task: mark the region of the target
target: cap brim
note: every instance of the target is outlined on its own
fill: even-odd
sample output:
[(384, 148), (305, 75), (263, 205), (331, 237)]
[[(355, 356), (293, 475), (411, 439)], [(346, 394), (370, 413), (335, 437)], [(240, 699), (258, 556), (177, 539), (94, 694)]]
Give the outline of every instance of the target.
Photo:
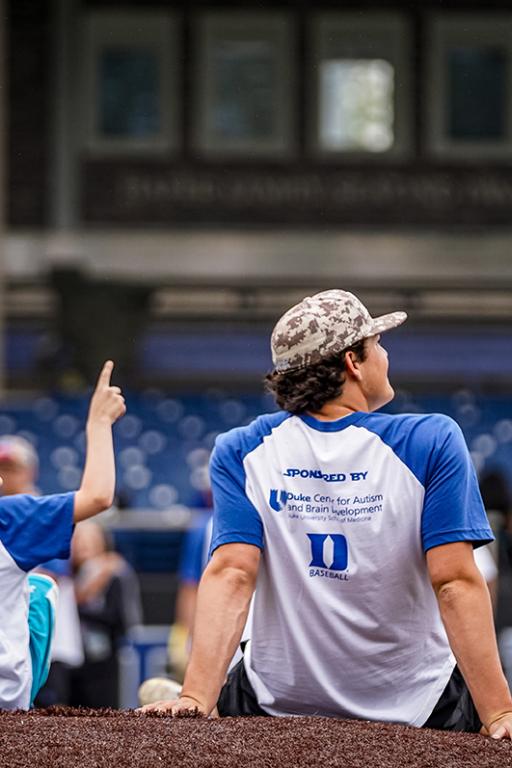
[(379, 334), (397, 327), (404, 323), (407, 318), (407, 313), (401, 311), (397, 311), (372, 319), (372, 327), (373, 335)]

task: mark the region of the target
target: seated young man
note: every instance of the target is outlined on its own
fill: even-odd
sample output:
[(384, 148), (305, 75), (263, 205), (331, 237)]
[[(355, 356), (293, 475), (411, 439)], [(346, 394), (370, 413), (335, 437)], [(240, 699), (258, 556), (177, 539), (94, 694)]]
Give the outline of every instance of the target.
[(23, 494), (0, 498), (0, 709), (28, 709), (48, 675), (57, 596), (56, 583), (44, 574), (28, 574), (33, 568), (51, 559), (68, 557), (74, 524), (101, 512), (112, 505), (115, 483), (115, 467), (112, 434), (112, 425), (126, 410), (120, 388), (110, 385), (113, 363), (109, 361), (104, 365), (91, 401), (87, 425), (87, 455), (81, 486), (77, 492), (39, 497)]
[[(157, 702), (146, 708), (179, 713), (197, 711), (209, 716), (216, 708), (221, 716), (260, 715), (282, 716), (311, 715), (374, 720), (457, 731), (486, 732), (495, 738), (512, 738), (512, 696), (500, 665), (488, 589), (474, 562), (473, 549), (493, 540), (467, 447), (457, 424), (443, 414), (389, 414), (376, 412), (395, 396), (388, 375), (388, 358), (379, 336), (405, 322), (406, 314), (398, 311), (374, 319), (356, 296), (343, 290), (328, 290), (304, 299), (278, 319), (271, 340), (274, 369), (265, 380), (283, 411), (262, 415), (249, 424), (218, 436), (210, 464), (214, 504), (212, 556), (199, 585), (190, 659), (179, 700)], [(229, 661), (240, 639), (255, 589), (254, 617), (243, 659), (226, 677)]]

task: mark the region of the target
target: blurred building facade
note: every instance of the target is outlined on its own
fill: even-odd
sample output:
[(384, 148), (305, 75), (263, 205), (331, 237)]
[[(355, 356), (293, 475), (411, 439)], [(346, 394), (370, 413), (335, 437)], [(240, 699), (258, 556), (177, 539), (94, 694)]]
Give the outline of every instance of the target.
[(101, 2), (70, 0), (6, 0), (8, 45), (6, 306), (9, 381), (32, 386), (35, 370), (43, 384), (54, 384), (50, 370), (74, 371), (88, 381), (99, 358), (115, 354), (131, 383), (230, 381), (254, 383), (269, 362), (265, 339), (272, 321), (282, 309), (307, 292), (339, 284), (360, 293), (375, 313), (399, 306), (410, 311), (413, 330), (427, 346), (430, 330), (443, 327), (443, 364), (408, 365), (414, 359), (402, 348), (400, 378), (413, 383), (460, 377), (497, 383), (511, 376), (489, 351), (482, 372), (460, 360), (459, 345), (476, 346), (475, 358), (481, 358), (491, 334), (495, 348), (508, 350), (511, 309), (512, 111), (512, 13), (507, 2), (344, 3), (328, 2)]
[[(117, 360), (116, 379), (128, 392), (129, 414), (115, 430), (120, 508), (130, 506), (108, 521), (117, 548), (140, 573), (145, 624), (171, 623), (183, 533), (208, 486), (207, 460), (216, 435), (273, 407), (261, 394), (261, 376), (271, 366), (267, 336), (279, 313), (306, 294), (334, 286), (356, 291), (375, 314), (405, 308), (411, 320), (386, 341), (398, 394), (392, 410), (449, 412), (462, 426), (477, 470), (498, 468), (512, 482), (512, 424), (510, 402), (512, 375), (512, 11), (508, 0), (346, 2), (302, 0), (214, 1), (3, 0), (5, 49), (5, 230), (3, 263), (6, 370), (11, 397), (1, 403), (0, 434), (19, 433), (39, 447), (42, 491), (75, 489), (80, 481), (85, 439), (82, 427), (88, 402), (81, 392), (106, 356)], [(128, 648), (127, 664), (137, 680), (163, 671), (167, 630), (152, 637), (138, 633), (138, 657)]]

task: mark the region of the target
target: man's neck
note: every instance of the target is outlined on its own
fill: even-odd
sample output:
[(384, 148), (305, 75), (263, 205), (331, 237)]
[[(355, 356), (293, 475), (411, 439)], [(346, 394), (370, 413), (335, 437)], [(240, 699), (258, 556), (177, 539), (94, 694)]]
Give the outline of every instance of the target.
[(360, 398), (356, 398), (352, 401), (347, 398), (341, 399), (332, 400), (324, 404), (319, 411), (309, 412), (313, 417), (321, 421), (333, 421), (338, 420), (350, 414), (362, 411), (367, 413), (369, 409), (367, 402)]

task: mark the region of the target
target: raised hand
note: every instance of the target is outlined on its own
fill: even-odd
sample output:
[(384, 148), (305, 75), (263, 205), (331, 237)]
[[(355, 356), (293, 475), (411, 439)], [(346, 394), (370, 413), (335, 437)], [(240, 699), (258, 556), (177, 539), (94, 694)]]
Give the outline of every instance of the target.
[(106, 421), (111, 425), (126, 412), (125, 400), (119, 387), (111, 385), (111, 378), (114, 367), (113, 361), (107, 360), (104, 365), (98, 379), (95, 391), (92, 397), (89, 412), (89, 419), (92, 421)]

